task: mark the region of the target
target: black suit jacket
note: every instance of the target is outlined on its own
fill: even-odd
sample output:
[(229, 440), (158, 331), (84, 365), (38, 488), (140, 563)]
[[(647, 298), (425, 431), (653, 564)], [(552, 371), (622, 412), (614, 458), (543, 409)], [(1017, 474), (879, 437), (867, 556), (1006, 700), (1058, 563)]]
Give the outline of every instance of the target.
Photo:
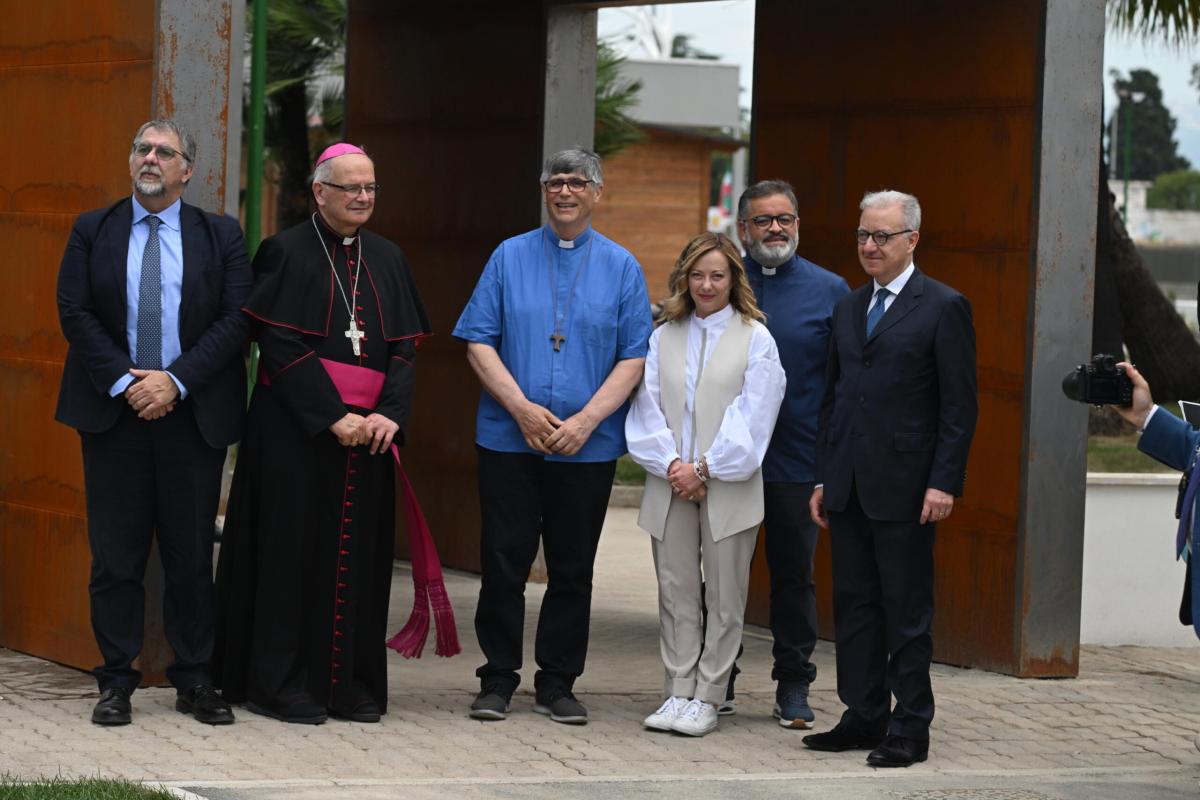
[(917, 521), (927, 487), (961, 496), (968, 454), (977, 418), (975, 339), (970, 303), (956, 291), (916, 270), (868, 338), (865, 332), (866, 313), (874, 288), (873, 281), (845, 296), (834, 309), (825, 395), (819, 417), (817, 474), (824, 485), (823, 505), (834, 512), (845, 510), (853, 486), (868, 518), (892, 521)]
[[(225, 447), (241, 438), (244, 417), (246, 382), (242, 354), (249, 330), (248, 319), (240, 310), (253, 280), (241, 231), (236, 219), (208, 213), (184, 202), (180, 216), (183, 262), (179, 331), (182, 354), (167, 367), (189, 391), (185, 402), (190, 404), (202, 436), (211, 447)], [(134, 366), (126, 334), (126, 270), (132, 214), (132, 199), (126, 198), (109, 207), (83, 213), (76, 219), (61, 263), (57, 292), (61, 327), (69, 345), (56, 411), (56, 419), (82, 432), (101, 433), (111, 428), (127, 402), (123, 395), (109, 397), (111, 385)]]

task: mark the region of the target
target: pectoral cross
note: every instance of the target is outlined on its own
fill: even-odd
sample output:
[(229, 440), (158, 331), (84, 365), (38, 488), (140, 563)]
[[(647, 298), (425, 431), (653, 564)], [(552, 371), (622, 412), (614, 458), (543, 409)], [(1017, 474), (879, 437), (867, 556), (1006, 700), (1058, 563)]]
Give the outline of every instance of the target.
[(344, 335), (351, 340), (353, 352), (355, 356), (361, 356), (361, 351), (360, 340), (365, 338), (365, 332), (357, 327), (356, 321), (352, 318), (349, 323), (349, 328), (345, 331)]
[(567, 338), (556, 331), (549, 337), (553, 342), (553, 348), (555, 352), (560, 352), (562, 344)]

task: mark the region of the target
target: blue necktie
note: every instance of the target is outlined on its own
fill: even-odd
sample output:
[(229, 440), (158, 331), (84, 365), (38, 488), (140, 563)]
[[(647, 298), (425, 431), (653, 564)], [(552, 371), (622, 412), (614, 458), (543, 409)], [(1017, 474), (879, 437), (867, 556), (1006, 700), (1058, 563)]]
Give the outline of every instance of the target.
[(885, 300), (891, 292), (885, 288), (880, 288), (875, 295), (875, 303), (872, 307), (867, 315), (866, 322), (866, 333), (869, 338), (877, 324), (884, 314), (886, 310)]
[(144, 219), (149, 226), (150, 232), (143, 252), (139, 291), (135, 363), (142, 369), (162, 369), (161, 251), (158, 230), (161, 221), (157, 216), (149, 215)]

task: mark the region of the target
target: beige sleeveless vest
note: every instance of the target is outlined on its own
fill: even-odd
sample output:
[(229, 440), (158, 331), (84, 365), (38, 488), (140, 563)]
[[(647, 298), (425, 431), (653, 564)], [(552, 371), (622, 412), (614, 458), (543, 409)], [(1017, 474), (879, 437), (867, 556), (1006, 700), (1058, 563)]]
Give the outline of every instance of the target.
[[(708, 363), (701, 368), (695, 392), (693, 431), (697, 439), (695, 453), (702, 454), (710, 448), (727, 408), (733, 404), (742, 391), (754, 325), (735, 314), (717, 341), (707, 341), (707, 332), (702, 330), (702, 354), (711, 351)], [(762, 474), (759, 468), (748, 480), (733, 482), (710, 479), (705, 506), (714, 540), (718, 540), (760, 524), (764, 515)], [(669, 428), (674, 432), (677, 451), (688, 461), (690, 456), (680, 439), (685, 405), (685, 383), (689, 319), (665, 324), (658, 345), (660, 400)], [(637, 524), (656, 538), (662, 540), (672, 493), (670, 484), (664, 479), (648, 474)]]

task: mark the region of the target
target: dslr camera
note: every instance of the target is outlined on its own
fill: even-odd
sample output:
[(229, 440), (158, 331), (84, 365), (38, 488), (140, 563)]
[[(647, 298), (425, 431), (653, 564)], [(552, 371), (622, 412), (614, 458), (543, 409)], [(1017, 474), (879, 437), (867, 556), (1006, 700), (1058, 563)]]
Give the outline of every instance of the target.
[(1066, 397), (1072, 400), (1098, 406), (1107, 405), (1131, 406), (1133, 398), (1133, 385), (1124, 368), (1117, 365), (1117, 358), (1108, 354), (1095, 354), (1090, 362), (1081, 364), (1065, 376), (1062, 382), (1062, 388)]

